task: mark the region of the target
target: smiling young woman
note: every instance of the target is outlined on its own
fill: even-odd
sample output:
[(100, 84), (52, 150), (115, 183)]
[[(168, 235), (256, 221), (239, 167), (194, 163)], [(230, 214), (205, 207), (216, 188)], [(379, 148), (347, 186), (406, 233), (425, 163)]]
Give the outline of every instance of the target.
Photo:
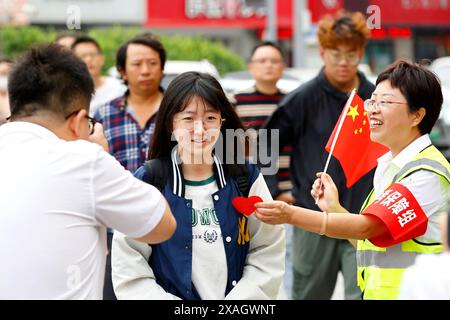
[[(283, 227), (264, 224), (253, 216), (246, 216), (231, 205), (233, 198), (257, 195), (266, 200), (272, 200), (271, 196), (263, 177), (255, 165), (247, 163), (243, 165), (246, 169), (245, 183), (249, 188), (244, 192), (240, 182), (232, 173), (238, 166), (237, 159), (229, 156), (223, 159), (216, 152), (219, 138), (223, 139), (223, 145), (227, 146), (227, 130), (243, 129), (240, 121), (217, 80), (210, 75), (194, 72), (187, 72), (174, 79), (167, 88), (158, 114), (149, 159), (161, 163), (161, 171), (168, 172), (160, 188), (177, 218), (177, 230), (172, 238), (161, 245), (143, 246), (134, 240), (119, 233), (114, 234), (112, 253), (113, 280), (115, 292), (119, 299), (261, 299), (276, 299), (281, 286), (284, 272), (285, 238)], [(140, 167), (134, 175), (145, 182), (159, 173)]]

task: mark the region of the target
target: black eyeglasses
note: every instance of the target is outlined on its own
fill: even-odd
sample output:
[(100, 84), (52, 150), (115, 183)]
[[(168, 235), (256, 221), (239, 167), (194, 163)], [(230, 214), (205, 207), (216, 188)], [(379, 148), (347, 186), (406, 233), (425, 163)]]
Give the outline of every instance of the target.
[[(85, 118), (88, 119), (89, 125), (89, 133), (91, 136), (94, 132), (95, 124), (100, 121), (98, 121), (94, 118), (87, 115), (86, 114)], [(65, 117), (66, 120), (75, 115), (83, 109), (79, 109), (79, 110), (74, 111)]]

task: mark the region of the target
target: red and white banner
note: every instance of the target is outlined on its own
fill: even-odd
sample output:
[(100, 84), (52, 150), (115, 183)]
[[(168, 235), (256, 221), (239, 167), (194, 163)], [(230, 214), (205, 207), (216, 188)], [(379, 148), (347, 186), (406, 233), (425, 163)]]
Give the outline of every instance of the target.
[(369, 214), (378, 217), (385, 225), (390, 232), (384, 236), (368, 239), (375, 245), (381, 247), (386, 247), (409, 240), (422, 235), (426, 232), (428, 222), (428, 218), (411, 192), (404, 186), (398, 183), (394, 183), (370, 205), (361, 214)]

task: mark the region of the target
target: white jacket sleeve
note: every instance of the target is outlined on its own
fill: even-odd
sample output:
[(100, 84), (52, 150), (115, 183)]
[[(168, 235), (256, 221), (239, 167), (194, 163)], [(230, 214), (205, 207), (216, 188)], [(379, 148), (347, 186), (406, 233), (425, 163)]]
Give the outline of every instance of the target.
[(112, 280), (115, 293), (118, 299), (154, 300), (181, 300), (180, 298), (165, 291), (162, 287), (157, 284), (154, 274), (148, 263), (152, 248), (147, 244), (130, 238), (119, 232), (115, 231), (112, 244), (111, 260), (112, 268)]
[[(272, 225), (266, 224), (257, 219), (252, 215), (249, 220), (250, 245), (242, 278), (224, 299), (230, 300), (250, 300), (277, 299), (281, 287), (285, 269), (285, 230), (283, 225)], [(260, 196), (265, 201), (270, 201), (272, 198), (262, 175), (260, 173), (250, 189), (249, 196), (256, 195)]]

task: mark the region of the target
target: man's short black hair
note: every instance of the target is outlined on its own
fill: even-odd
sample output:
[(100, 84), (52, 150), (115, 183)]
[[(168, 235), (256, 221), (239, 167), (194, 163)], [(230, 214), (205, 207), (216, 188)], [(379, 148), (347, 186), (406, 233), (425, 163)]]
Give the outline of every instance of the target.
[(84, 108), (89, 111), (89, 105), (94, 89), (94, 84), (90, 74), (85, 63), (73, 54), (73, 52), (57, 44), (51, 44), (30, 49), (26, 53), (19, 61), (13, 69), (8, 81), (9, 98), (12, 118), (30, 116), (40, 111), (45, 111), (64, 117), (71, 112)]
[(116, 57), (116, 66), (118, 71), (124, 72), (126, 67), (127, 51), (129, 44), (138, 44), (146, 46), (158, 52), (162, 69), (163, 71), (166, 59), (166, 52), (164, 47), (158, 38), (154, 35), (148, 32), (136, 36), (130, 40), (125, 43), (118, 49)]
[(282, 59), (284, 59), (284, 55), (282, 50), (280, 46), (273, 42), (269, 41), (265, 41), (263, 42), (262, 42), (253, 47), (249, 60), (249, 62), (252, 60), (253, 56), (258, 48), (266, 46), (269, 46), (274, 48), (279, 51), (280, 55), (281, 55)]
[(71, 46), (71, 49), (74, 50), (77, 45), (80, 44), (85, 43), (89, 43), (95, 45), (98, 50), (99, 54), (100, 53), (102, 52), (101, 48), (99, 44), (94, 38), (87, 36), (81, 36), (77, 37)]
[(400, 60), (388, 66), (379, 75), (376, 81), (376, 85), (383, 81), (388, 80), (393, 88), (398, 88), (407, 101), (410, 113), (417, 111), (422, 107), (426, 110), (426, 114), (418, 126), (421, 134), (430, 133), (439, 116), (443, 102), (443, 97), (441, 87), (439, 80), (435, 74), (422, 65), (402, 60)]

